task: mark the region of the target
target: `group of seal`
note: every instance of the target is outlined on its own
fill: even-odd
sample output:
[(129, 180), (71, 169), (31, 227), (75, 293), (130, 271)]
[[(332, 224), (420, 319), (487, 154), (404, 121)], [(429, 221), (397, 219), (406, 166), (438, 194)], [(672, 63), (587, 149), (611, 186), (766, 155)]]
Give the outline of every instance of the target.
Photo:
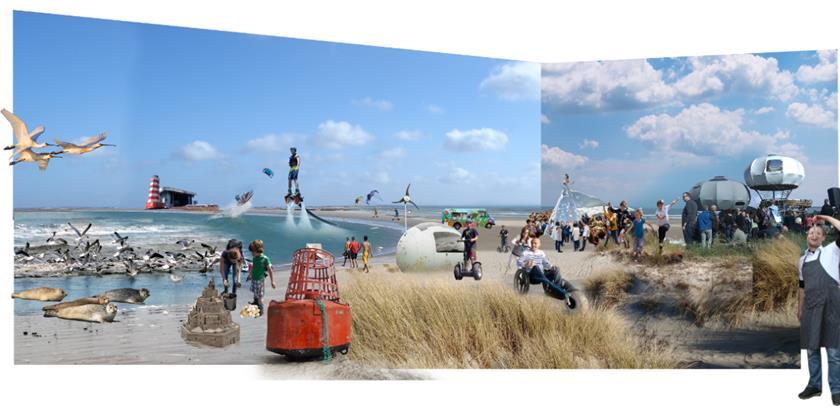
[[(145, 288), (138, 289), (126, 288), (112, 290), (96, 295), (65, 302), (49, 305), (42, 307), (45, 317), (56, 317), (64, 319), (99, 323), (108, 322), (113, 322), (118, 310), (116, 305), (110, 302), (141, 304), (150, 296), (149, 290)], [(13, 298), (41, 301), (49, 301), (60, 302), (67, 294), (63, 289), (40, 287), (11, 294)]]

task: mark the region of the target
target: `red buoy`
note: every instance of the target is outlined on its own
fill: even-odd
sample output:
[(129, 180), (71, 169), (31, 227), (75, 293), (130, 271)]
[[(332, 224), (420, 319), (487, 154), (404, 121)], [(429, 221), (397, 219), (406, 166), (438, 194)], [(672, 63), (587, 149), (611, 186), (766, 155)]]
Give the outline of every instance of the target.
[(266, 346), (267, 350), (295, 359), (308, 358), (320, 358), (329, 359), (336, 351), (346, 354), (350, 346), (352, 321), (349, 305), (341, 303), (335, 272), (334, 257), (330, 253), (320, 249), (310, 248), (298, 249), (293, 255), (291, 273), (284, 301), (270, 301), (268, 306)]

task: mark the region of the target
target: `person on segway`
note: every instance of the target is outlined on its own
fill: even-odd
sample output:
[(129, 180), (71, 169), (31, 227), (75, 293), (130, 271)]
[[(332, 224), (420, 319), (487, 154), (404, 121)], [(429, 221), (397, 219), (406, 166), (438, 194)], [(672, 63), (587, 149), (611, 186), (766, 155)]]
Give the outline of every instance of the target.
[(544, 284), (551, 290), (550, 295), (563, 299), (568, 291), (562, 287), (564, 281), (561, 277), (557, 268), (551, 265), (551, 264), (543, 251), (539, 249), (541, 242), (540, 238), (531, 238), (530, 248), (527, 248), (517, 260), (517, 266), (528, 273), (530, 281)]
[(500, 241), (500, 248), (499, 248), (503, 253), (507, 248), (508, 250), (508, 238), (509, 232), (504, 225), (502, 225), (499, 233)]
[(475, 222), (469, 221), (463, 232), (462, 231), (461, 239), (464, 243), (464, 267), (466, 270), (467, 261), (469, 260), (472, 267), (476, 262), (476, 251), (478, 236), (478, 232), (475, 228)]

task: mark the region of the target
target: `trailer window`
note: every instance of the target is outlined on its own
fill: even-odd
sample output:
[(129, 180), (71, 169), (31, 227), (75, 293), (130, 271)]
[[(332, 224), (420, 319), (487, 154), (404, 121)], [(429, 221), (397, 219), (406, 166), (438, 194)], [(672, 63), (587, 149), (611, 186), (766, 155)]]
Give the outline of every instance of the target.
[(458, 242), (460, 235), (452, 232), (434, 232), (434, 236), (436, 249), (436, 252), (441, 253), (441, 252), (448, 253), (459, 253), (464, 251), (462, 242)]
[(766, 166), (766, 172), (776, 172), (781, 171), (783, 167), (782, 164), (782, 160), (778, 159), (772, 159), (767, 161)]

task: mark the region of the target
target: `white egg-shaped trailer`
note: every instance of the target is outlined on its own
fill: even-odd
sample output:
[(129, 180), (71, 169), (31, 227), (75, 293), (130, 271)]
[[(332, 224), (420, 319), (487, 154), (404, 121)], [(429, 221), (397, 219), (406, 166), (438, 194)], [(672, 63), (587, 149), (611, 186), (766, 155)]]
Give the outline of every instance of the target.
[(736, 181), (727, 179), (721, 176), (717, 176), (707, 181), (701, 181), (694, 185), (690, 192), (691, 196), (701, 205), (702, 209), (707, 209), (712, 205), (716, 205), (718, 210), (743, 209), (749, 206), (751, 195), (748, 189), (743, 183)]
[(458, 230), (436, 222), (428, 222), (419, 224), (407, 230), (400, 239), (396, 248), (396, 261), (399, 268), (402, 272), (423, 272), (451, 270), (458, 262), (463, 260), (463, 253), (464, 247), (462, 242), (458, 242), (461, 236)]
[(787, 191), (798, 188), (804, 180), (805, 176), (805, 172), (804, 167), (801, 162), (793, 158), (785, 156), (771, 154), (753, 160), (746, 169), (744, 173), (744, 180), (747, 186), (758, 191)]

